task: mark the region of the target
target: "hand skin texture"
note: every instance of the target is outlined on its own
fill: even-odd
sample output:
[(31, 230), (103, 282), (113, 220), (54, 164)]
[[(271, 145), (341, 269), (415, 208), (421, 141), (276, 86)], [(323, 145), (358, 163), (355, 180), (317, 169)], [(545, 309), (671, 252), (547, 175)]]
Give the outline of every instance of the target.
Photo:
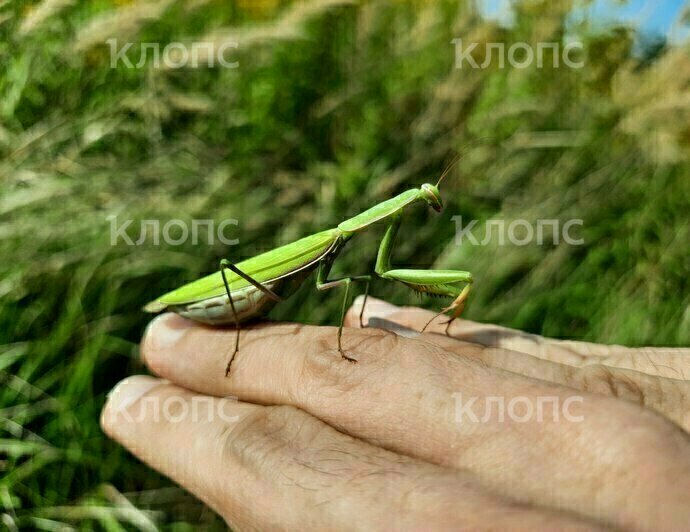
[[(281, 323), (256, 325), (242, 331), (241, 348), (226, 379), (225, 366), (234, 344), (235, 330), (204, 327), (172, 314), (159, 315), (147, 329), (140, 352), (155, 377), (134, 376), (120, 383), (112, 392), (102, 414), (103, 430), (142, 460), (192, 492), (222, 516), (235, 530), (439, 530), (456, 529), (595, 530), (601, 529), (680, 530), (690, 527), (690, 349), (636, 349), (548, 339), (488, 324), (457, 320), (446, 337), (439, 317), (424, 335), (411, 340), (380, 329), (358, 329), (359, 298), (349, 311), (342, 346), (358, 363), (343, 360), (336, 349), (336, 328)], [(420, 331), (433, 314), (417, 308), (400, 308), (370, 298), (364, 322), (375, 315)]]

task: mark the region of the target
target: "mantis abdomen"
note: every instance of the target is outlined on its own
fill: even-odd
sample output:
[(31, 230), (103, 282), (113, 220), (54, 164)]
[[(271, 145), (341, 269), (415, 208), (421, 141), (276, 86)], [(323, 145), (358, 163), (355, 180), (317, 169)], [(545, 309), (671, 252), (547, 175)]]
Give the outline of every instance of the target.
[[(235, 320), (227, 293), (215, 297), (188, 304), (176, 306), (168, 309), (185, 317), (205, 324), (214, 325), (234, 324)], [(238, 322), (242, 323), (266, 316), (278, 302), (254, 286), (250, 285), (231, 292)], [(264, 284), (264, 286), (284, 299), (290, 297), (299, 287), (314, 268), (301, 270), (291, 275)]]

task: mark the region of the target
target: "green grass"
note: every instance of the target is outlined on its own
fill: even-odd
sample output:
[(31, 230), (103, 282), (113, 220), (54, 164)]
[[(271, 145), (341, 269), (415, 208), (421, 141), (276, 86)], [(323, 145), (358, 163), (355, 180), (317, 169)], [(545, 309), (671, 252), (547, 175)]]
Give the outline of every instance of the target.
[[(442, 216), (421, 208), (405, 218), (395, 259), (398, 264), (468, 269), (476, 274), (476, 288), (466, 316), (554, 336), (633, 345), (687, 345), (690, 341), (689, 271), (690, 211), (690, 55), (687, 47), (666, 48), (642, 58), (631, 56), (632, 30), (595, 31), (567, 25), (568, 2), (522, 1), (515, 28), (499, 28), (477, 18), (470, 6), (453, 2), (320, 2), (294, 5), (275, 1), (254, 9), (249, 2), (160, 0), (151, 14), (151, 2), (64, 2), (47, 0), (0, 5), (0, 181), (0, 411), (0, 503), (7, 527), (57, 530), (63, 522), (78, 529), (158, 528), (176, 530), (221, 528), (223, 523), (186, 493), (144, 466), (102, 435), (97, 420), (107, 392), (122, 377), (144, 371), (136, 346), (148, 318), (139, 308), (164, 291), (215, 269), (221, 257), (240, 259), (332, 225), (408, 187), (435, 179), (457, 150), (466, 155), (443, 185), (447, 207)], [(224, 35), (239, 40), (239, 69), (111, 69), (107, 40), (157, 42), (206, 40)], [(468, 42), (563, 42), (569, 32), (585, 41), (585, 68), (455, 69), (452, 39), (460, 36)], [(486, 220), (583, 220), (583, 245), (455, 246), (453, 215), (479, 220), (475, 233), (481, 241)], [(237, 219), (238, 246), (196, 244), (111, 246), (109, 216), (134, 220), (128, 234), (136, 240), (141, 220)], [(270, 316), (334, 325), (340, 298), (305, 287)], [(372, 231), (344, 253), (334, 272), (362, 273), (374, 263), (380, 231)], [(404, 287), (377, 282), (371, 292), (399, 303), (416, 302)], [(419, 300), (424, 306), (437, 309), (438, 300)]]

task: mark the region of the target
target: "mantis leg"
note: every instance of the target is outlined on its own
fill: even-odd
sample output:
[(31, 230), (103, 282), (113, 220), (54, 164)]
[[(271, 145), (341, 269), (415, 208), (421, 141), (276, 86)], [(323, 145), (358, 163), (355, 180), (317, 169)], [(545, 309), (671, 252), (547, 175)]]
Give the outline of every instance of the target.
[(226, 378), (230, 371), (231, 365), (235, 357), (239, 350), (240, 328), (240, 322), (238, 317), (225, 271), (227, 269), (232, 271), (264, 293), (276, 301), (281, 301), (282, 298), (253, 278), (242, 271), (226, 259), (220, 260), (220, 269), (226, 291), (232, 311), (236, 329), (236, 335), (234, 351), (226, 367)]
[[(356, 362), (356, 360), (345, 355), (342, 346), (341, 342), (344, 319), (349, 299), (351, 283), (357, 281), (366, 281), (365, 298), (364, 304), (366, 304), (366, 298), (368, 295), (369, 287), (371, 279), (371, 275), (364, 275), (348, 277), (334, 280), (328, 280), (327, 277), (330, 270), (331, 263), (322, 262), (319, 266), (316, 285), (318, 290), (326, 290), (340, 286), (345, 286), (345, 292), (341, 309), (341, 314), (337, 337), (338, 346), (338, 350), (343, 358), (351, 362)], [(360, 325), (362, 322), (363, 306), (360, 312)]]
[(448, 337), (451, 324), (459, 317), (464, 309), (470, 290), (470, 286), (469, 284), (463, 288), (463, 289), (454, 302), (449, 306), (444, 308), (430, 319), (424, 326), (421, 331), (423, 333), (436, 318), (448, 311), (453, 311), (453, 313), (449, 319), (445, 323), (446, 326), (443, 333)]
[[(444, 308), (425, 325), (423, 332), (434, 319), (445, 312), (451, 312), (450, 317), (446, 324), (445, 332), (447, 335), (451, 323), (460, 316), (465, 306), (473, 279), (469, 272), (456, 270), (431, 270), (395, 269), (391, 268), (391, 257), (394, 241), (400, 226), (401, 218), (401, 212), (393, 216), (379, 248), (375, 270), (376, 274), (383, 278), (398, 281), (419, 292), (445, 296), (455, 297), (454, 301), (448, 306)], [(466, 284), (462, 290), (457, 286), (460, 282)]]

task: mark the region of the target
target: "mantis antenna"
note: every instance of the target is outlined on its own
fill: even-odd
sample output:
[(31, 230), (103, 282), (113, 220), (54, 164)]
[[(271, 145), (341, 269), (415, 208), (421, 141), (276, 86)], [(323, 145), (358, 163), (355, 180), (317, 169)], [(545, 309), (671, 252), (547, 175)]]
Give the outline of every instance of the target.
[(456, 154), (439, 178), (438, 183), (437, 181), (436, 187), (439, 187), (444, 178), (448, 175), (448, 174), (457, 164), (462, 158), (462, 154)]
[[(457, 153), (448, 165), (441, 175), (435, 187), (439, 187), (441, 183), (444, 179), (449, 173), (458, 163), (464, 156), (466, 152), (462, 153), (463, 154)], [(464, 150), (469, 146), (473, 146), (479, 144), (485, 140), (493, 138), (489, 136), (484, 136), (486, 137), (481, 137), (468, 142), (462, 149)]]

